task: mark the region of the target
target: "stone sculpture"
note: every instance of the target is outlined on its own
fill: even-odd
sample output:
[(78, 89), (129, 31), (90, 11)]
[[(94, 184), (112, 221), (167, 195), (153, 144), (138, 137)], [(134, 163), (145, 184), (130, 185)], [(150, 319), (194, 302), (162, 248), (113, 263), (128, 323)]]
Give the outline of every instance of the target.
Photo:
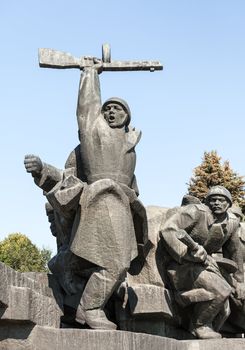
[[(215, 186), (210, 189), (207, 195), (205, 204), (192, 204), (182, 207), (171, 216), (162, 226), (160, 232), (160, 242), (169, 281), (169, 288), (174, 290), (175, 298), (182, 316), (182, 322), (195, 337), (203, 339), (208, 338), (221, 338), (219, 331), (230, 314), (229, 296), (240, 300), (244, 298), (243, 270), (243, 263), (241, 247), (238, 234), (239, 222), (235, 216), (227, 210), (232, 204), (232, 198), (228, 190), (221, 186)], [(224, 257), (218, 256), (221, 250)], [(214, 253), (219, 253), (215, 258)]]
[(108, 46), (103, 46), (103, 60), (91, 57), (84, 57), (78, 60), (66, 54), (44, 49), (40, 51), (40, 65), (47, 67), (79, 67), (82, 71), (78, 94), (77, 117), (80, 143), (68, 158), (64, 171), (42, 162), (39, 157), (32, 155), (27, 155), (24, 162), (27, 172), (31, 173), (36, 184), (44, 191), (49, 203), (46, 208), (53, 234), (57, 237), (58, 254), (49, 263), (50, 270), (57, 275), (59, 283), (66, 295), (72, 297), (80, 292), (81, 297), (77, 306), (76, 317), (76, 322), (86, 325), (94, 329), (116, 329), (116, 324), (109, 320), (105, 312), (105, 306), (113, 293), (124, 280), (131, 263), (138, 255), (138, 245), (144, 246), (148, 241), (145, 209), (137, 197), (138, 193), (137, 183), (134, 173), (136, 161), (135, 148), (142, 134), (130, 126), (131, 114), (129, 107), (125, 101), (116, 97), (110, 98), (101, 105), (100, 87), (98, 75), (104, 70), (147, 70), (162, 69), (157, 62), (110, 62), (110, 54)]
[[(48, 279), (57, 303), (62, 312), (61, 327), (103, 329), (112, 330), (117, 329), (154, 334), (182, 339), (197, 338), (203, 339), (218, 338), (225, 332), (236, 334), (245, 330), (245, 293), (242, 244), (244, 235), (240, 212), (234, 209), (230, 192), (222, 186), (211, 187), (203, 204), (193, 195), (184, 196), (180, 207), (170, 208), (150, 207), (146, 210), (138, 198), (139, 192), (135, 175), (136, 156), (135, 148), (142, 134), (130, 126), (131, 112), (127, 102), (120, 98), (113, 97), (101, 103), (99, 75), (104, 71), (161, 70), (160, 62), (136, 61), (112, 61), (108, 44), (102, 47), (102, 59), (86, 56), (78, 59), (69, 54), (47, 49), (40, 49), (39, 62), (41, 67), (56, 68), (78, 68), (82, 71), (79, 87), (77, 110), (79, 145), (69, 154), (63, 170), (43, 162), (37, 155), (27, 155), (24, 162), (27, 172), (31, 173), (36, 184), (43, 190), (47, 200), (46, 209), (51, 231), (57, 241), (57, 253), (48, 264), (52, 274)], [(52, 304), (55, 316), (53, 323), (57, 327), (60, 310)], [(49, 288), (43, 292), (43, 299), (51, 296)], [(35, 324), (44, 325), (38, 318), (33, 317)]]

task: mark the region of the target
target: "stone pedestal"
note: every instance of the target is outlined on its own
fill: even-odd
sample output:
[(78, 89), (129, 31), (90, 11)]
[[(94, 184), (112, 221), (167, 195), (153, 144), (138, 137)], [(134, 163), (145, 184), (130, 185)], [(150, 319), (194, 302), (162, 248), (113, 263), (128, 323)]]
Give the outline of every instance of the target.
[(66, 350), (70, 349), (75, 350), (229, 350), (233, 349), (238, 350), (244, 350), (245, 346), (245, 339), (231, 339), (209, 340), (177, 340), (170, 338), (162, 337), (139, 333), (120, 331), (103, 331), (72, 329), (57, 329), (48, 327), (25, 325), (12, 325), (1, 328), (0, 343), (0, 350)]

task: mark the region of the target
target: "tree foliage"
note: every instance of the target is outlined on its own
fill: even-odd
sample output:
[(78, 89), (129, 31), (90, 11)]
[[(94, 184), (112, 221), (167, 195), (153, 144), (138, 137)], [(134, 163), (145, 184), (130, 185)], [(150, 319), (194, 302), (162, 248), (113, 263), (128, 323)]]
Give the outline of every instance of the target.
[(39, 272), (43, 272), (48, 271), (47, 264), (50, 259), (51, 255), (51, 250), (44, 248), (40, 250), (31, 241), (28, 237), (20, 233), (12, 233), (7, 236), (4, 240), (0, 241), (0, 260), (12, 268), (17, 271), (23, 272), (34, 271)]
[(194, 169), (194, 174), (190, 181), (188, 185), (188, 190), (189, 194), (193, 195), (203, 201), (209, 188), (216, 185), (221, 185), (227, 188), (230, 192), (232, 196), (234, 204), (238, 205), (242, 210), (245, 214), (245, 197), (244, 199), (245, 191), (244, 186), (245, 184), (244, 177), (239, 175), (231, 169), (229, 161), (224, 161), (222, 165), (221, 158), (215, 150), (210, 152), (204, 152), (202, 163)]

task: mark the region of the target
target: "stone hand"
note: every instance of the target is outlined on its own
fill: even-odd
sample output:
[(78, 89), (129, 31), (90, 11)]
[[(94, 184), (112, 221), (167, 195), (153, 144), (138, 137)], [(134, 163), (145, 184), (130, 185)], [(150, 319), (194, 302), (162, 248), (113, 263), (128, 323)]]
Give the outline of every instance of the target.
[(30, 154), (28, 155), (26, 155), (24, 160), (24, 164), (27, 172), (32, 174), (34, 176), (40, 176), (43, 168), (43, 164), (40, 158), (37, 156)]
[(195, 262), (205, 262), (207, 258), (207, 253), (204, 247), (200, 245), (199, 244), (196, 250), (192, 250), (190, 253), (191, 260)]
[(94, 59), (94, 68), (97, 70), (98, 74), (102, 73), (103, 69), (103, 63), (101, 59), (95, 58)]
[(85, 69), (87, 68), (91, 68), (96, 69), (99, 75), (103, 70), (103, 61), (100, 59), (95, 57), (89, 56), (84, 56), (82, 59), (82, 65)]

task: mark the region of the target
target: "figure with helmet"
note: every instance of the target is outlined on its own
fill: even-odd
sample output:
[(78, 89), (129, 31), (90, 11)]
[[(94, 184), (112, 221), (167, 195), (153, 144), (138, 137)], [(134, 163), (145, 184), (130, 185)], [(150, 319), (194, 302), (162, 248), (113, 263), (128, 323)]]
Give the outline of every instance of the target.
[[(59, 217), (60, 229), (64, 241), (55, 259), (51, 260), (50, 268), (54, 273), (58, 270), (62, 270), (62, 263), (68, 270), (68, 259), (75, 259), (82, 275), (83, 270), (90, 271), (76, 312), (76, 322), (87, 325), (94, 329), (116, 329), (116, 324), (109, 320), (105, 312), (105, 307), (110, 297), (123, 281), (132, 261), (138, 254), (137, 244), (145, 245), (147, 238), (146, 229), (136, 236), (134, 221), (136, 217), (142, 224), (146, 219), (145, 209), (138, 199), (138, 189), (134, 173), (136, 162), (135, 148), (142, 134), (130, 126), (131, 114), (129, 107), (124, 100), (115, 97), (108, 99), (102, 106), (101, 102), (99, 76), (101, 64), (97, 59), (87, 57), (89, 64), (82, 70), (79, 88), (77, 111), (77, 117), (80, 143), (68, 158), (64, 172), (42, 162), (38, 157), (31, 155), (26, 156), (25, 161), (26, 170), (32, 174), (37, 185), (45, 191), (48, 200)], [(72, 295), (74, 291), (72, 271), (66, 271), (62, 278), (69, 275), (67, 279), (61, 283), (64, 290)]]
[(198, 339), (221, 338), (219, 331), (230, 314), (230, 308), (229, 299), (231, 295), (239, 299), (244, 299), (243, 268), (243, 258), (238, 234), (239, 222), (235, 215), (228, 210), (232, 205), (232, 198), (230, 192), (222, 186), (213, 186), (206, 195), (205, 203), (199, 204), (191, 204), (183, 206), (168, 219), (161, 227), (159, 243), (163, 252), (166, 268), (169, 288), (173, 290), (177, 306), (182, 319), (182, 325), (190, 331)]

